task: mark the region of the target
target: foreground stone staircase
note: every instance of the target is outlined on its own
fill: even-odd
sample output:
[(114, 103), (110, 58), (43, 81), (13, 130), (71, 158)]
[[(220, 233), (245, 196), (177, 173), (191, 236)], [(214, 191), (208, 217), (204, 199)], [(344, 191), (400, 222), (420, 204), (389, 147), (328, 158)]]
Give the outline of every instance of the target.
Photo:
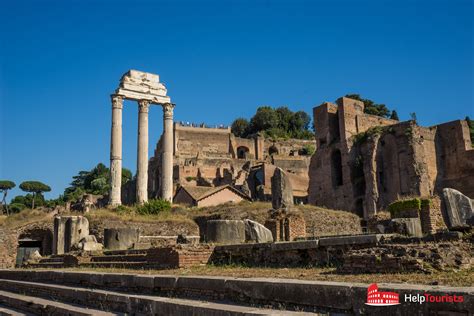
[(188, 299), (163, 297), (123, 293), (115, 291), (102, 290), (34, 282), (0, 279), (0, 315), (100, 315), (217, 315), (309, 315), (314, 313), (295, 312), (283, 310), (272, 310), (247, 306)]
[(260, 278), (245, 278), (202, 276), (153, 275), (87, 272), (79, 272), (63, 270), (0, 270), (0, 315), (181, 315), (208, 315), (212, 316), (257, 315), (382, 315), (386, 316), (419, 315), (443, 316), (450, 315), (471, 315), (474, 308), (474, 287), (453, 287), (401, 284), (378, 284), (380, 290), (398, 293), (402, 299), (405, 295), (422, 296), (426, 293), (436, 296), (463, 296), (463, 301), (457, 303), (447, 302), (424, 304), (403, 302), (395, 307), (373, 306), (366, 305), (368, 284)]

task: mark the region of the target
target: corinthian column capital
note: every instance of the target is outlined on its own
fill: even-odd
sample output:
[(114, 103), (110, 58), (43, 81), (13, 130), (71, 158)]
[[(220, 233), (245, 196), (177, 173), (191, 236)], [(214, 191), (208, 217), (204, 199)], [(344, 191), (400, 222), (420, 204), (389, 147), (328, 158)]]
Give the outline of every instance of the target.
[(112, 108), (117, 109), (123, 109), (123, 97), (118, 95), (113, 95), (111, 96), (112, 104)]
[(138, 102), (139, 108), (139, 112), (146, 113), (150, 112), (149, 111), (149, 109), (150, 101), (146, 100), (139, 100)]
[(166, 103), (162, 105), (163, 109), (163, 118), (166, 119), (172, 119), (173, 117), (173, 110), (175, 106), (175, 104), (171, 103)]

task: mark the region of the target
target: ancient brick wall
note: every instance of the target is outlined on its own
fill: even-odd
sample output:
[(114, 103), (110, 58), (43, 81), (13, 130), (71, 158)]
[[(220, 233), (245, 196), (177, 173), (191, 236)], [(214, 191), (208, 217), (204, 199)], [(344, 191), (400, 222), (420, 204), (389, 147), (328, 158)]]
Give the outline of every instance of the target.
[(14, 268), (15, 264), (18, 244), (17, 233), (8, 229), (0, 227), (0, 269)]
[(271, 219), (266, 221), (264, 225), (267, 228), (271, 231), (274, 241), (293, 241), (299, 238), (304, 238), (307, 236), (306, 229), (306, 223), (304, 218), (299, 216), (292, 216), (279, 219)]
[[(235, 137), (228, 128), (214, 128), (183, 126), (175, 123), (174, 130), (174, 159), (173, 178), (176, 190), (177, 184), (196, 186), (217, 186), (230, 184), (241, 185), (246, 179), (249, 184), (253, 179), (245, 178), (249, 170), (243, 170), (244, 165), (250, 163), (250, 167), (255, 166), (263, 162), (276, 165), (297, 176), (295, 185), (299, 197), (305, 200), (307, 199), (309, 156), (300, 156), (298, 152), (309, 145), (315, 146), (315, 140), (298, 140), (294, 139), (273, 141), (260, 137), (250, 139)], [(160, 190), (161, 148), (162, 144), (160, 139), (156, 147), (154, 156), (149, 160), (149, 175), (148, 184), (150, 197), (158, 197)], [(129, 204), (133, 202), (134, 194), (123, 194), (123, 202)], [(255, 188), (250, 188), (254, 198), (258, 198)], [(270, 191), (271, 185), (269, 181), (265, 186), (266, 190)], [(271, 148), (277, 152), (270, 155)], [(127, 192), (134, 193), (131, 186)], [(237, 177), (244, 178), (239, 180), (237, 184)]]
[[(345, 98), (340, 98), (337, 105), (326, 103), (314, 109), (318, 149), (311, 159), (309, 170), (309, 178), (308, 199), (309, 203), (335, 209), (351, 211), (366, 219), (375, 215), (377, 211), (385, 209), (392, 201), (409, 196), (430, 196), (438, 194), (443, 187), (453, 187), (468, 195), (474, 195), (474, 151), (471, 144), (468, 127), (466, 121), (455, 121), (428, 128), (418, 126), (414, 121), (400, 122), (364, 114), (362, 102)], [(334, 118), (335, 114), (339, 118), (336, 125)]]
[(438, 176), (435, 183), (436, 189), (436, 193), (440, 193), (443, 188), (447, 187), (456, 189), (474, 199), (474, 149), (472, 145), (469, 133), (469, 128), (466, 121), (460, 120), (441, 124), (436, 126), (436, 131), (435, 144), (437, 151), (437, 160)]
[(446, 230), (447, 228), (445, 223), (443, 217), (441, 210), (441, 201), (439, 197), (433, 197), (429, 199), (430, 203), (422, 203), (420, 213), (420, 217), (422, 228), (423, 233), (426, 234), (430, 233), (431, 234), (441, 231)]
[(213, 247), (208, 245), (194, 246), (185, 246), (180, 245), (176, 246), (161, 248), (152, 248), (147, 251), (147, 264), (164, 268), (180, 268), (198, 265), (207, 264), (213, 251)]

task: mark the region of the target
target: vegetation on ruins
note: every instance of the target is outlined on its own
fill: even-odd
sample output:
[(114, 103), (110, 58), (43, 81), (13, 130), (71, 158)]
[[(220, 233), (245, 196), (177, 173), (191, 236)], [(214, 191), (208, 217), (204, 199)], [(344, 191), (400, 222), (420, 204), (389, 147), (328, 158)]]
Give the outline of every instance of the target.
[[(109, 188), (109, 179), (110, 175), (109, 170), (104, 164), (100, 163), (89, 171), (79, 171), (77, 175), (73, 176), (73, 180), (70, 184), (70, 187), (66, 188), (64, 192), (63, 200), (68, 201), (74, 201), (80, 198), (85, 193), (103, 195), (108, 194)], [(122, 168), (122, 186), (132, 179), (132, 175), (131, 171), (125, 168)]]
[(316, 151), (316, 147), (314, 145), (308, 144), (306, 145), (304, 145), (302, 149), (299, 151), (299, 155), (308, 156), (312, 156), (315, 152)]
[(362, 95), (356, 94), (346, 94), (345, 97), (364, 102), (364, 113), (365, 113), (382, 117), (389, 118), (396, 120), (398, 120), (398, 115), (396, 111), (392, 111), (392, 112), (387, 108), (385, 104), (379, 104), (369, 99), (365, 99), (360, 96)]
[(368, 140), (368, 139), (378, 135), (382, 135), (383, 133), (392, 131), (391, 127), (389, 126), (373, 126), (365, 131), (357, 134), (353, 136), (352, 140), (353, 140), (354, 145), (358, 145), (362, 144)]
[(152, 199), (147, 202), (146, 202), (142, 205), (138, 205), (136, 208), (137, 213), (141, 215), (154, 215), (171, 210), (171, 204), (169, 201), (161, 199)]
[(399, 117), (397, 112), (395, 111), (397, 110), (393, 110), (391, 113), (390, 118), (391, 119), (399, 121)]
[(472, 144), (472, 147), (474, 147), (474, 120), (471, 120), (469, 116), (466, 116), (465, 120), (466, 120), (469, 127), (470, 132), (470, 136)]
[(314, 135), (310, 128), (311, 118), (306, 112), (302, 111), (293, 112), (288, 107), (284, 106), (276, 108), (275, 109), (269, 106), (260, 106), (257, 110), (255, 114), (250, 120), (250, 121), (244, 118), (238, 118), (232, 123), (231, 128), (232, 133), (236, 136), (239, 137), (249, 138), (257, 134), (262, 134), (267, 137), (274, 138), (282, 138), (286, 139), (290, 138), (303, 139), (312, 139)]
[[(390, 204), (387, 209), (393, 217), (397, 215), (399, 213), (405, 211), (411, 210), (415, 210), (419, 211), (420, 210), (422, 205), (422, 200), (419, 198), (413, 198), (411, 199), (400, 200)], [(423, 206), (427, 203), (431, 203), (430, 200), (426, 199), (427, 200), (423, 200)]]
[(47, 185), (39, 181), (25, 181), (20, 184), (20, 189), (26, 192), (32, 193), (32, 197), (31, 208), (34, 209), (35, 207), (35, 199), (37, 195), (41, 195), (42, 197), (42, 193), (51, 191), (51, 188)]
[(16, 185), (13, 181), (5, 180), (0, 180), (0, 193), (3, 193), (3, 196), (1, 204), (2, 206), (2, 210), (4, 207), (6, 214), (9, 214), (9, 211), (8, 206), (6, 202), (6, 199), (8, 191), (9, 190), (13, 189)]

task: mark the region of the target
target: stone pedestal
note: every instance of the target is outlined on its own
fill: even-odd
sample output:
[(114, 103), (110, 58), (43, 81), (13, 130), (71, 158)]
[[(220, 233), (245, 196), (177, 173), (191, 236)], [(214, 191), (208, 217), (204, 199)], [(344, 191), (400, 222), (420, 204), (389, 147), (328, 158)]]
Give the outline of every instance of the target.
[(163, 105), (163, 142), (162, 165), (161, 183), (162, 185), (162, 199), (172, 201), (173, 195), (173, 112), (174, 104), (168, 103)]
[(147, 182), (148, 184), (148, 120), (149, 106), (150, 102), (146, 100), (139, 101), (138, 130), (137, 164), (136, 192), (136, 200), (138, 204), (142, 204), (148, 201)]
[(89, 223), (86, 217), (79, 216), (58, 216), (54, 218), (53, 254), (62, 254), (67, 253), (85, 237), (89, 235)]
[(111, 138), (110, 161), (110, 190), (109, 205), (114, 207), (121, 204), (121, 189), (122, 167), (122, 120), (123, 98), (119, 96), (112, 96), (112, 117)]

